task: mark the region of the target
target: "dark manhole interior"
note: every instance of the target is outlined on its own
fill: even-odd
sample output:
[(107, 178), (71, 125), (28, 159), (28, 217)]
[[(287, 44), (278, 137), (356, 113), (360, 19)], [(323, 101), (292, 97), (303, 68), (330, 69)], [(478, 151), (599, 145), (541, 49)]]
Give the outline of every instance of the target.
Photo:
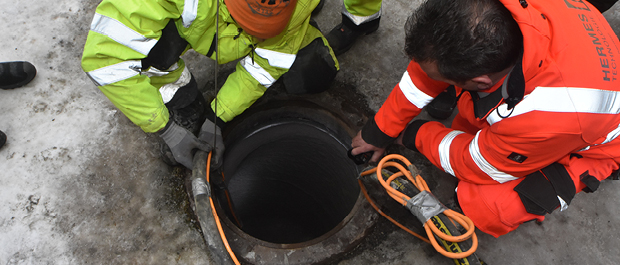
[(321, 123), (313, 120), (294, 118), (283, 118), (252, 125), (233, 140), (227, 139), (227, 148), (223, 166), (224, 180), (216, 192), (219, 203), (229, 220), (250, 236), (270, 243), (287, 244), (301, 243), (320, 237), (336, 227), (351, 211), (360, 193), (356, 178), (359, 174), (357, 166), (347, 157), (347, 150), (350, 145), (350, 136), (338, 135)]

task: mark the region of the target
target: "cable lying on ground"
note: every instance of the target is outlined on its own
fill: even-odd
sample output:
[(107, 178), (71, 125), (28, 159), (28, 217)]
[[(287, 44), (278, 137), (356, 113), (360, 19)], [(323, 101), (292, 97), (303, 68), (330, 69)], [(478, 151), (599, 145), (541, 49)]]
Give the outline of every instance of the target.
[[(390, 197), (410, 210), (423, 224), (428, 237), (428, 239), (423, 237), (407, 228), (382, 212), (370, 198), (361, 180), (358, 181), (366, 198), (377, 211), (383, 216), (404, 230), (426, 242), (432, 244), (437, 251), (448, 258), (457, 259), (468, 257), (476, 251), (478, 244), (478, 239), (474, 232), (475, 228), (473, 223), (469, 218), (442, 205), (432, 194), (426, 183), (422, 177), (416, 173), (417, 169), (402, 155), (394, 154), (390, 154), (383, 158), (375, 168), (362, 172), (360, 177), (376, 173), (377, 178)], [(456, 236), (449, 235), (442, 231), (435, 225), (431, 219), (439, 214), (443, 214), (448, 217), (451, 221), (460, 224), (466, 231), (464, 234)], [(457, 253), (449, 252), (438, 244), (435, 235), (444, 240), (450, 242), (462, 242), (471, 238), (472, 242), (472, 246), (468, 251)], [(405, 176), (420, 192), (411, 198), (400, 191), (390, 185), (398, 178)], [(388, 167), (398, 168), (399, 172), (393, 174), (384, 180), (382, 173)], [(407, 166), (407, 169), (399, 163), (391, 160), (398, 160)]]

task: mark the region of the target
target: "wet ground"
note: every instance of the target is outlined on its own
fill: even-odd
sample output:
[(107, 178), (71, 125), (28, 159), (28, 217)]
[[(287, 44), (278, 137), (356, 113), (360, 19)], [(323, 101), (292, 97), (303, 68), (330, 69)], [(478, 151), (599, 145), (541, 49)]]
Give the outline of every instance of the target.
[[(0, 90), (0, 129), (8, 135), (8, 143), (0, 151), (0, 264), (212, 264), (197, 223), (191, 212), (182, 177), (187, 171), (176, 171), (159, 160), (158, 138), (144, 133), (119, 112), (82, 72), (79, 64), (86, 35), (98, 1), (61, 0), (52, 2), (27, 0), (15, 1), (0, 0), (0, 22), (3, 27), (0, 42), (0, 61), (27, 60), (39, 69), (36, 79), (25, 87), (8, 91)], [(478, 254), (489, 264), (617, 264), (620, 258), (618, 230), (620, 226), (620, 182), (604, 181), (596, 194), (578, 194), (567, 211), (552, 213), (543, 224), (529, 223), (498, 239), (481, 233)], [(383, 3), (383, 17), (378, 31), (361, 39), (350, 51), (339, 57), (341, 70), (329, 92), (304, 97), (339, 112), (355, 126), (360, 127), (368, 116), (378, 109), (392, 88), (400, 79), (408, 61), (402, 51), (404, 42), (403, 26), (407, 17), (421, 1), (387, 0)], [(333, 264), (454, 264), (424, 243), (380, 218), (372, 233), (356, 248)], [(438, 197), (443, 200), (450, 196), (454, 185), (453, 179), (435, 168), (416, 154), (404, 152), (422, 171)], [(184, 57), (206, 96), (210, 96), (214, 86), (213, 62), (190, 51)], [(341, 1), (329, 0), (315, 20), (325, 33), (339, 22)], [(620, 8), (617, 4), (605, 14), (616, 31), (620, 33)], [(219, 82), (234, 68), (233, 64), (221, 66)], [(275, 88), (268, 96), (277, 98), (283, 95)]]

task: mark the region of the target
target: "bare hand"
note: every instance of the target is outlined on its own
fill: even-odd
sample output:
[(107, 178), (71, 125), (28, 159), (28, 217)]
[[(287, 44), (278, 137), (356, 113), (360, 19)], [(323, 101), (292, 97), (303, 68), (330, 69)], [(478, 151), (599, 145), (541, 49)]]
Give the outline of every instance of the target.
[(385, 148), (381, 148), (365, 142), (362, 137), (361, 135), (361, 131), (353, 138), (351, 147), (352, 146), (353, 148), (351, 154), (356, 155), (370, 151), (374, 152), (370, 160), (370, 162), (377, 162), (385, 152)]

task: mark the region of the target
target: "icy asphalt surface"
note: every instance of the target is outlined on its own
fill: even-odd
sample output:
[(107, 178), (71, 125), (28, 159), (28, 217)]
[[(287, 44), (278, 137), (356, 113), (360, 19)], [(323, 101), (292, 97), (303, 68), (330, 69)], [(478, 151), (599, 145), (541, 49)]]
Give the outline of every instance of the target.
[[(8, 135), (8, 142), (0, 151), (0, 264), (212, 264), (197, 225), (191, 217), (182, 179), (174, 176), (172, 169), (160, 161), (157, 138), (144, 133), (121, 114), (93, 84), (82, 71), (79, 64), (86, 35), (98, 1), (63, 0), (59, 1), (14, 1), (0, 0), (0, 33), (0, 61), (30, 60), (37, 68), (39, 74), (28, 86), (8, 91), (0, 90), (0, 129)], [(477, 253), (489, 264), (618, 264), (620, 259), (620, 216), (620, 182), (605, 181), (595, 194), (578, 194), (567, 211), (552, 213), (542, 225), (529, 223), (498, 239), (480, 233), (480, 246)], [(339, 58), (341, 66), (336, 82), (355, 89), (365, 97), (369, 108), (376, 111), (394, 85), (399, 81), (408, 61), (402, 51), (404, 41), (403, 26), (407, 17), (420, 1), (416, 0), (384, 0), (381, 26), (377, 32), (363, 38), (347, 53)], [(454, 264), (433, 251), (428, 245), (382, 221), (377, 226), (377, 232), (337, 264)], [(184, 57), (205, 91), (213, 85), (213, 63), (191, 51)], [(327, 0), (325, 7), (316, 19), (325, 33), (339, 22), (341, 1)], [(617, 33), (620, 29), (618, 4), (605, 14)], [(441, 172), (431, 171), (431, 175), (446, 178)]]

